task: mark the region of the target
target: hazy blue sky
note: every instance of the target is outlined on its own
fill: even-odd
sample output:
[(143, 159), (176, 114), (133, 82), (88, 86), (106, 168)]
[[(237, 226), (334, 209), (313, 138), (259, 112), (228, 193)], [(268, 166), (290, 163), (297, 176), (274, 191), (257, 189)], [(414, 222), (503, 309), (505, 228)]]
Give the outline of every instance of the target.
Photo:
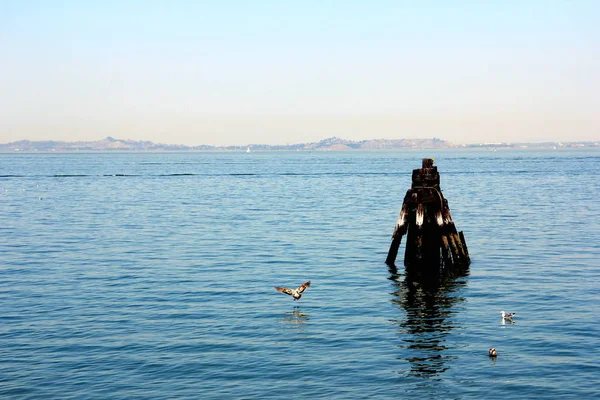
[(166, 143), (197, 144), (297, 143), (337, 136), (349, 139), (437, 137), (459, 143), (491, 141), (600, 140), (600, 1), (503, 0), (439, 1), (323, 1), (231, 1), (225, 0), (203, 1), (54, 1), (0, 0), (0, 141), (29, 140), (96, 140), (109, 136)]

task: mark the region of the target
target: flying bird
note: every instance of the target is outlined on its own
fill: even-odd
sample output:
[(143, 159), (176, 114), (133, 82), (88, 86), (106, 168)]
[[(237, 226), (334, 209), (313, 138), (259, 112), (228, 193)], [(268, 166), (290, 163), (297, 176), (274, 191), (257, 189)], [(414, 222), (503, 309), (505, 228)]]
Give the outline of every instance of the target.
[(505, 313), (505, 311), (501, 311), (500, 313), (501, 313), (503, 320), (510, 321), (508, 322), (512, 322), (513, 318), (516, 314), (517, 313)]
[(284, 293), (290, 295), (294, 298), (294, 301), (298, 300), (302, 297), (302, 293), (310, 286), (311, 282), (307, 281), (296, 289), (295, 290), (287, 288), (281, 287), (275, 287), (275, 289), (279, 292)]

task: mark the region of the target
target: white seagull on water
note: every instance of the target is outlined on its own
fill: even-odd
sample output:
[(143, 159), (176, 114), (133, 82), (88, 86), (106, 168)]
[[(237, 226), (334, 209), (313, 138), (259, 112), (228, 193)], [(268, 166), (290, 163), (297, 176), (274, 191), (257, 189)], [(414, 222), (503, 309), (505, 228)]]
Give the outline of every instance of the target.
[(279, 292), (284, 293), (290, 295), (294, 298), (294, 301), (299, 300), (301, 297), (303, 292), (310, 286), (311, 282), (307, 281), (296, 289), (295, 290), (283, 287), (275, 287), (275, 289)]

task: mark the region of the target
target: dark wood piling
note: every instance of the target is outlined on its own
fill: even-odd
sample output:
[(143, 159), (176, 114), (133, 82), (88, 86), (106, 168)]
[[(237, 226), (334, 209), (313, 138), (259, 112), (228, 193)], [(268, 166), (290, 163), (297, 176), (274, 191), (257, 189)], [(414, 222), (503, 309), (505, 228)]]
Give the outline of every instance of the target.
[(422, 168), (413, 170), (411, 188), (407, 191), (397, 223), (392, 236), (392, 240), (386, 261), (387, 265), (394, 265), (403, 236), (407, 236), (405, 247), (404, 266), (425, 268), (438, 272), (450, 268), (459, 268), (469, 267), (470, 259), (463, 232), (458, 232), (451, 216), (447, 200), (443, 197), (440, 187), (440, 176), (431, 158), (423, 158), (422, 163)]

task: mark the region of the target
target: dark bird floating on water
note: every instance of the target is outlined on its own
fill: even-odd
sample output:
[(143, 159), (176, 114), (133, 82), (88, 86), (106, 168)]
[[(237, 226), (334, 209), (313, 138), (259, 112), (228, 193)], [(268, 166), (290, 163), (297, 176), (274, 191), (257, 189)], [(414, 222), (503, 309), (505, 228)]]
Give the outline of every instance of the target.
[(284, 293), (290, 295), (294, 298), (294, 301), (299, 300), (301, 297), (303, 292), (310, 286), (311, 282), (307, 281), (295, 290), (287, 288), (281, 287), (275, 287), (275, 289), (279, 292)]
[(492, 357), (497, 357), (497, 352), (495, 348), (490, 348), (489, 351), (489, 356)]
[(501, 313), (503, 320), (510, 322), (514, 321), (513, 320), (513, 317), (517, 314), (515, 313), (505, 313), (505, 311), (501, 311), (500, 313)]

